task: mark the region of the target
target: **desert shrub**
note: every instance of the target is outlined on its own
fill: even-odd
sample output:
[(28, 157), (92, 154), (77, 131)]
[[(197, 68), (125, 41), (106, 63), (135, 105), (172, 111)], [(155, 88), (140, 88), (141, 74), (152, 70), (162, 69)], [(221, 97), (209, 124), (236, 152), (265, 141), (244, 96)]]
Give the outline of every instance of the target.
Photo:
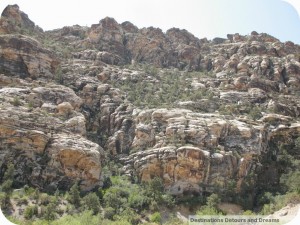
[(55, 81), (60, 84), (63, 84), (64, 83), (64, 79), (61, 67), (58, 67), (55, 72)]
[(272, 202), (274, 202), (274, 195), (273, 197), (272, 193), (268, 192), (264, 192), (261, 196), (259, 196), (258, 200), (258, 204), (261, 205), (268, 204)]
[(209, 207), (206, 205), (202, 207), (201, 206), (200, 210), (199, 210), (195, 213), (198, 215), (222, 215), (222, 213), (216, 208)]
[(116, 82), (112, 81), (114, 86), (127, 93), (127, 99), (134, 104), (139, 107), (148, 107), (152, 108), (163, 107), (172, 107), (176, 106), (176, 102), (181, 101), (197, 101), (202, 98), (209, 99), (213, 99), (214, 93), (207, 89), (195, 90), (191, 88), (191, 85), (193, 78), (198, 78), (204, 75), (204, 73), (194, 73), (182, 72), (171, 70), (159, 70), (153, 66), (141, 65), (135, 69), (146, 71), (138, 78), (128, 78), (120, 82)]
[(13, 179), (14, 175), (14, 171), (15, 169), (13, 164), (12, 163), (8, 164), (8, 165), (3, 177), (3, 180), (12, 179)]
[[(143, 185), (145, 193), (145, 194), (151, 201), (151, 205), (153, 205), (152, 202), (153, 202), (159, 205), (164, 205), (168, 207), (173, 207), (175, 202), (174, 198), (170, 195), (164, 191), (164, 185), (162, 179), (158, 177), (156, 177), (154, 178), (148, 182), (145, 182)], [(152, 208), (155, 209), (155, 207)]]
[(51, 197), (46, 193), (42, 193), (41, 195), (40, 193), (39, 201), (40, 199), (40, 204), (44, 205), (48, 205), (51, 201)]
[(12, 102), (11, 101), (12, 105), (16, 106), (20, 106), (21, 104), (20, 98), (17, 96), (15, 96)]
[(135, 193), (137, 192), (130, 194), (129, 199), (128, 197), (128, 202), (130, 207), (138, 210), (141, 210), (149, 205), (150, 201), (150, 199), (146, 196), (145, 196), (140, 193)]
[(216, 194), (212, 194), (207, 198), (206, 205), (202, 206), (196, 213), (198, 215), (221, 215), (224, 213), (218, 209), (218, 204), (219, 204), (221, 200), (219, 196)]
[(150, 216), (150, 221), (153, 222), (157, 223), (161, 223), (161, 218), (162, 220), (161, 215), (159, 212), (156, 212), (151, 215)]
[(28, 203), (28, 198), (26, 196), (22, 196), (24, 197), (17, 198), (17, 205), (20, 205), (18, 206), (23, 205), (27, 205)]
[(11, 204), (10, 195), (9, 193), (4, 193), (4, 196), (1, 196), (1, 200), (0, 205), (1, 203), (1, 209), (7, 210), (11, 208)]
[(137, 225), (139, 223), (140, 217), (134, 210), (130, 208), (126, 208), (126, 209), (122, 211), (122, 212), (117, 215), (116, 215), (112, 218), (116, 221), (126, 221), (133, 225)]
[(175, 203), (175, 201), (173, 197), (172, 195), (171, 197), (171, 195), (167, 193), (168, 194), (163, 194), (161, 199), (162, 199), (161, 203), (162, 203), (168, 207), (170, 207), (168, 208), (174, 207)]
[(24, 188), (25, 195), (30, 196), (34, 194), (35, 191), (36, 193), (36, 189), (33, 188), (28, 186), (29, 185), (24, 185), (23, 190)]
[(300, 194), (296, 192), (292, 192), (282, 195), (277, 195), (273, 196), (272, 201), (268, 204), (264, 204), (260, 213), (264, 215), (266, 215), (271, 214), (280, 209), (284, 207), (288, 204), (290, 203), (295, 204), (299, 204), (300, 202)]
[(82, 204), (86, 210), (90, 210), (92, 211), (94, 215), (98, 213), (99, 213), (100, 207), (100, 202), (98, 196), (97, 197), (96, 193), (90, 193), (86, 195), (82, 200)]
[(97, 215), (93, 215), (93, 212), (91, 211), (84, 211), (84, 212), (77, 214), (72, 215), (68, 215), (64, 216), (57, 220), (51, 222), (51, 225), (97, 225), (102, 224), (101, 221), (100, 217)]
[(109, 219), (113, 219), (113, 217), (115, 214), (116, 213), (115, 209), (111, 207), (106, 207), (108, 208), (104, 208), (104, 218)]
[(152, 199), (153, 199), (158, 202), (162, 201), (161, 200), (164, 189), (164, 186), (161, 178), (157, 177), (154, 178), (148, 182), (144, 183), (145, 191), (146, 191), (146, 195)]
[(148, 207), (149, 203), (149, 201), (148, 196), (144, 196), (144, 190), (140, 186), (136, 184), (132, 184), (127, 178), (123, 177), (115, 176), (117, 177), (111, 177), (112, 186), (107, 189), (103, 192), (103, 202), (106, 207), (111, 207), (117, 211), (118, 212), (122, 212), (123, 209), (130, 207), (134, 209), (139, 211), (143, 209)]
[(12, 192), (12, 189), (14, 177), (14, 165), (12, 164), (8, 164), (8, 165), (3, 177), (3, 182), (1, 186), (1, 191), (5, 192), (9, 194), (13, 193)]
[(79, 187), (77, 183), (75, 183), (70, 189), (68, 197), (68, 200), (73, 204), (78, 207), (80, 206), (80, 201), (81, 199), (80, 194)]
[(221, 200), (219, 196), (216, 194), (211, 194), (207, 199), (207, 203), (205, 204), (209, 207), (213, 208), (217, 208), (217, 207)]
[(295, 147), (298, 149), (300, 149), (300, 137), (299, 137), (295, 139)]
[(249, 216), (257, 215), (252, 211), (250, 210), (245, 210), (247, 211), (244, 211), (242, 215)]
[(240, 114), (239, 109), (239, 105), (235, 104), (228, 104), (224, 105), (221, 105), (219, 109), (219, 113), (225, 115), (238, 115)]
[(34, 206), (27, 206), (25, 209), (24, 214), (24, 218), (28, 220), (31, 219), (32, 219), (32, 217), (38, 214), (38, 208), (35, 204)]
[(106, 206), (114, 208), (116, 210), (118, 210), (127, 203), (127, 198), (129, 195), (129, 193), (125, 190), (119, 187), (113, 187), (109, 189), (108, 189), (104, 196), (103, 197), (103, 201)]
[(107, 220), (103, 220), (101, 223), (101, 225), (133, 225), (131, 224), (129, 223), (131, 222), (121, 220), (115, 221)]
[(37, 189), (36, 188), (32, 194), (31, 193), (31, 198), (37, 201), (39, 200), (40, 196), (40, 191)]
[(262, 114), (261, 115), (262, 109), (260, 107), (256, 106), (252, 107), (251, 107), (249, 111), (249, 114), (250, 118), (254, 119), (252, 120), (256, 120), (260, 118), (261, 118)]
[(185, 222), (181, 220), (175, 216), (173, 216), (167, 220), (164, 224), (165, 225), (188, 225), (188, 222)]
[(282, 175), (280, 179), (280, 183), (285, 186), (285, 189), (292, 192), (298, 192), (300, 195), (300, 170), (295, 170), (297, 171), (290, 171), (289, 173), (285, 174)]
[(55, 204), (51, 203), (46, 206), (43, 206), (42, 209), (42, 217), (47, 220), (50, 221), (54, 220), (56, 217), (56, 208)]
[(1, 188), (1, 190), (2, 192), (11, 193), (12, 190), (13, 180), (9, 179), (7, 180), (6, 180), (2, 183)]

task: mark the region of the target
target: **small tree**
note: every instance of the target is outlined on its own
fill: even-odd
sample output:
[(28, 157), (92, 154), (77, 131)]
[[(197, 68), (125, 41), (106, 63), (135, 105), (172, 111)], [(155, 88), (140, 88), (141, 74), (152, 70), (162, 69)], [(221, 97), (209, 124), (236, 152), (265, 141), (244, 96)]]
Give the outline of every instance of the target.
[(7, 169), (4, 174), (3, 179), (4, 180), (9, 180), (9, 179), (13, 180), (14, 175), (14, 171), (15, 169), (13, 164), (11, 163), (10, 163), (7, 168)]
[(80, 205), (80, 201), (81, 199), (80, 194), (79, 187), (77, 183), (76, 183), (70, 188), (69, 197), (69, 201), (77, 207), (81, 206)]
[(35, 206), (27, 206), (25, 209), (24, 214), (24, 218), (27, 219), (31, 219), (33, 216), (38, 214), (38, 208), (35, 204)]
[(219, 196), (216, 194), (211, 194), (207, 199), (206, 205), (202, 206), (200, 210), (195, 214), (200, 215), (220, 215), (223, 213), (218, 209), (218, 205), (220, 202), (221, 201)]
[(3, 209), (8, 209), (10, 206), (11, 205), (10, 198), (12, 192), (12, 188), (14, 176), (14, 166), (13, 164), (9, 164), (6, 171), (5, 172), (3, 178), (3, 182), (0, 188), (2, 192), (6, 193), (1, 201), (1, 205)]
[(97, 197), (96, 193), (90, 193), (84, 197), (83, 200), (83, 204), (88, 210), (92, 210), (92, 211), (95, 216), (98, 212), (99, 214), (100, 206), (100, 202), (98, 196)]
[(150, 197), (151, 197), (155, 200), (159, 202), (161, 201), (162, 195), (164, 190), (164, 186), (161, 178), (157, 177), (156, 177), (150, 181), (146, 185), (146, 194)]
[(52, 220), (56, 219), (56, 208), (55, 204), (51, 203), (49, 204), (43, 208), (43, 217), (47, 220), (49, 221)]
[(214, 193), (215, 194), (211, 194), (207, 199), (207, 201), (206, 205), (211, 208), (217, 208), (217, 207), (220, 202), (221, 201), (219, 196), (218, 195)]
[(5, 180), (1, 186), (1, 190), (6, 193), (11, 193), (12, 191), (12, 186), (13, 182), (10, 178), (9, 180)]

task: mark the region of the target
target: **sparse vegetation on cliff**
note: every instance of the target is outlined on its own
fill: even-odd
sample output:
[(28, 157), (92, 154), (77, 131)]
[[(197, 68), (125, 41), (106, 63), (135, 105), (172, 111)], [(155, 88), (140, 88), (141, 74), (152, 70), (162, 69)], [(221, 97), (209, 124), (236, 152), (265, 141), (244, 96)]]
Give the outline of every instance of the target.
[[(0, 20), (0, 135), (0, 201), (3, 212), (13, 221), (20, 224), (115, 224), (163, 224), (168, 225), (183, 224), (182, 218), (190, 214), (226, 214), (223, 205), (230, 204), (236, 206), (241, 214), (271, 213), (287, 204), (300, 202), (300, 159), (299, 155), (300, 143), (299, 58), (300, 46), (290, 42), (283, 43), (269, 35), (254, 33), (243, 36), (238, 34), (228, 35), (228, 39), (201, 40), (184, 30), (172, 28), (165, 33), (161, 30), (153, 27), (140, 29), (128, 22), (121, 24), (108, 17), (90, 27), (72, 26), (45, 32), (36, 26), (15, 4), (7, 8)], [(176, 211), (183, 212), (180, 217)]]

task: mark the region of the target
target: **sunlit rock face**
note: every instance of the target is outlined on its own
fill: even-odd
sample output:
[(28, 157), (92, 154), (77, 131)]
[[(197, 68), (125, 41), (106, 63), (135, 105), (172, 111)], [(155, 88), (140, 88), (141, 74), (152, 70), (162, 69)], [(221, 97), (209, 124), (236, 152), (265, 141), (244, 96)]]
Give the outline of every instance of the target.
[(132, 144), (134, 148), (140, 149), (140, 151), (123, 158), (126, 172), (136, 174), (143, 181), (148, 181), (157, 176), (162, 178), (169, 191), (174, 194), (193, 193), (208, 191), (213, 191), (214, 186), (222, 189), (226, 189), (228, 183), (232, 180), (242, 181), (247, 174), (258, 166), (252, 159), (252, 155), (259, 155), (266, 151), (266, 138), (267, 130), (262, 126), (253, 125), (243, 121), (235, 120), (228, 120), (223, 116), (216, 114), (206, 114), (194, 113), (188, 110), (180, 109), (159, 109), (155, 110), (141, 111), (136, 118), (137, 123), (136, 128), (135, 137)]
[(15, 33), (24, 32), (25, 30), (33, 32), (36, 28), (34, 22), (33, 22), (29, 19), (27, 14), (26, 14), (20, 10), (18, 5), (8, 5), (4, 10), (1, 15), (0, 22), (0, 34), (8, 34)]
[[(0, 75), (1, 84), (0, 95), (1, 100), (0, 111), (1, 116), (0, 121), (0, 129), (1, 141), (0, 145), (1, 167), (2, 170), (6, 168), (8, 162), (12, 162), (15, 166), (16, 183), (20, 185), (29, 184), (44, 190), (53, 191), (57, 189), (68, 190), (73, 183), (78, 181), (82, 190), (90, 190), (100, 185), (101, 167), (101, 162), (103, 159), (103, 149), (97, 144), (86, 139), (86, 123), (85, 118), (79, 111), (82, 101), (72, 90), (64, 86), (40, 82), (27, 82), (18, 78), (13, 78)], [(1, 86), (4, 83), (9, 86)], [(39, 87), (35, 86), (39, 83)]]
[[(149, 181), (155, 177), (161, 177), (167, 191), (175, 195), (212, 193), (216, 190), (225, 193), (230, 188), (237, 195), (254, 197), (257, 186), (279, 184), (279, 171), (276, 159), (280, 145), (287, 144), (293, 147), (300, 131), (298, 118), (300, 114), (299, 90), (300, 80), (299, 46), (291, 42), (283, 43), (270, 35), (253, 32), (249, 35), (229, 34), (227, 39), (216, 38), (211, 41), (197, 38), (186, 30), (172, 28), (165, 32), (158, 28), (139, 28), (129, 22), (119, 23), (108, 17), (90, 27), (72, 26), (45, 32), (38, 28), (15, 4), (5, 9), (0, 20), (0, 178), (11, 161), (16, 167), (15, 177), (17, 185), (29, 184), (40, 189), (52, 191), (58, 189), (68, 190), (76, 181), (84, 191), (101, 187), (103, 175), (102, 170), (103, 160), (118, 162), (122, 174), (140, 182)], [(171, 97), (175, 100), (168, 105), (164, 100)], [(154, 100), (151, 106), (145, 99)]]

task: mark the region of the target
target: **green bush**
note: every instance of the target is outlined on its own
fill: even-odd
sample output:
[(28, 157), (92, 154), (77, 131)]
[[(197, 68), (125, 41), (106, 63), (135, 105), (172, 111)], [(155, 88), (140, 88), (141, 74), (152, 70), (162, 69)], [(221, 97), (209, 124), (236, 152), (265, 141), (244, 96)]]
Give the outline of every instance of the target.
[(55, 204), (51, 203), (50, 204), (46, 205), (48, 206), (42, 207), (42, 217), (47, 220), (50, 221), (55, 219), (56, 217), (56, 208)]
[(36, 189), (30, 194), (33, 199), (37, 201), (39, 200), (40, 196), (40, 191), (37, 189)]
[(109, 219), (113, 219), (114, 216), (116, 212), (114, 208), (110, 207), (106, 208), (104, 208), (104, 218)]
[(8, 164), (7, 168), (4, 174), (3, 179), (4, 180), (12, 179), (13, 181), (14, 175), (14, 169), (15, 171), (14, 166), (11, 162), (10, 164)]
[(146, 193), (147, 196), (153, 199), (158, 202), (161, 202), (162, 200), (162, 195), (164, 191), (164, 186), (161, 178), (157, 177), (155, 177), (147, 183), (144, 184)]
[(34, 206), (27, 206), (25, 209), (24, 214), (24, 218), (28, 220), (31, 219), (32, 219), (32, 217), (37, 215), (38, 213), (38, 208), (35, 204)]
[(20, 205), (18, 206), (23, 205), (27, 205), (28, 204), (28, 200), (26, 196), (19, 198), (17, 198), (17, 205)]
[(98, 213), (99, 213), (100, 207), (100, 202), (98, 196), (97, 197), (96, 193), (90, 193), (86, 195), (82, 200), (83, 204), (82, 204), (85, 208), (86, 210), (90, 210), (92, 211), (94, 215)]
[(300, 194), (296, 192), (292, 192), (282, 195), (277, 195), (273, 197), (271, 202), (268, 204), (263, 205), (263, 207), (260, 213), (264, 215), (266, 215), (271, 214), (280, 209), (284, 207), (288, 204), (290, 203), (295, 204), (299, 204), (300, 202)]
[(260, 107), (256, 106), (253, 107), (252, 106), (249, 112), (249, 116), (254, 120), (257, 120), (262, 117), (262, 109)]
[(44, 205), (48, 205), (50, 203), (51, 199), (51, 197), (46, 193), (42, 193), (41, 195), (40, 193), (40, 198), (39, 199), (41, 204)]
[(157, 68), (141, 65), (136, 69), (145, 71), (144, 76), (143, 75), (137, 78), (128, 78), (124, 80), (116, 82), (117, 81), (112, 80), (112, 84), (116, 87), (123, 91), (127, 93), (127, 99), (135, 105), (139, 107), (148, 107), (152, 108), (163, 107), (172, 107), (176, 106), (176, 102), (181, 101), (197, 101), (204, 98), (207, 99), (213, 99), (214, 93), (207, 89), (201, 90), (195, 90), (191, 88), (191, 85), (193, 78), (198, 78), (204, 76), (205, 74), (200, 72), (196, 73), (185, 73), (177, 71), (171, 70), (157, 70)]
[(103, 201), (106, 206), (114, 208), (116, 210), (118, 210), (127, 203), (127, 198), (129, 194), (124, 190), (118, 187), (113, 187), (109, 189), (108, 189), (103, 197)]
[(120, 213), (119, 214), (114, 216), (113, 219), (116, 221), (126, 221), (133, 225), (137, 225), (138, 224), (140, 220), (140, 216), (132, 209), (131, 208), (127, 208)]
[(28, 197), (29, 196), (33, 195), (36, 191), (37, 190), (39, 189), (35, 189), (31, 187), (30, 187), (27, 185), (25, 185), (24, 188), (25, 193)]
[(4, 192), (0, 192), (0, 203), (1, 209), (8, 209), (10, 206), (11, 205), (10, 196), (9, 194)]
[(100, 217), (97, 215), (93, 215), (93, 212), (91, 211), (85, 211), (79, 214), (69, 215), (64, 216), (57, 220), (51, 222), (51, 225), (97, 225), (102, 224)]
[(9, 194), (11, 194), (12, 190), (14, 175), (14, 165), (12, 164), (8, 164), (8, 165), (3, 177), (3, 182), (1, 186), (1, 191), (5, 192)]
[(120, 220), (118, 221), (104, 220), (101, 222), (101, 225), (133, 225), (131, 224), (129, 223), (131, 222)]
[(175, 216), (173, 216), (165, 222), (164, 225), (188, 225), (188, 222), (185, 222), (179, 219)]
[(207, 203), (205, 204), (209, 207), (213, 208), (217, 208), (219, 203), (221, 202), (221, 199), (220, 198), (217, 194), (213, 193), (215, 194), (211, 194), (207, 199)]
[(55, 75), (55, 81), (60, 84), (63, 84), (64, 82), (63, 74), (62, 74), (61, 70), (58, 70), (56, 74)]
[(130, 207), (140, 211), (141, 210), (148, 206), (150, 202), (150, 200), (147, 196), (143, 196), (142, 193), (134, 193), (130, 194), (130, 195), (128, 199), (128, 202)]
[(253, 211), (249, 210), (247, 210), (243, 212), (243, 215), (250, 216), (256, 215)]
[(200, 210), (199, 210), (195, 213), (198, 215), (222, 215), (222, 211), (221, 213), (217, 208), (210, 207), (206, 205), (202, 207), (201, 206)]
[(11, 193), (12, 189), (13, 180), (9, 179), (7, 180), (6, 180), (3, 182), (1, 186), (1, 190), (2, 192)]
[(212, 194), (207, 198), (206, 205), (202, 206), (197, 212), (196, 214), (199, 215), (221, 215), (224, 213), (218, 209), (218, 204), (219, 204), (221, 200), (219, 196), (216, 194)]
[(16, 106), (20, 106), (21, 104), (20, 98), (18, 96), (14, 97), (14, 98), (12, 102), (13, 105)]
[(287, 174), (283, 174), (280, 179), (281, 184), (285, 185), (287, 190), (292, 192), (294, 191), (300, 193), (300, 170), (296, 170), (298, 171), (291, 171)]
[(156, 212), (151, 215), (150, 216), (150, 221), (153, 222), (157, 223), (161, 223), (161, 214), (158, 212)]
[(81, 199), (80, 194), (79, 187), (77, 183), (75, 183), (70, 189), (68, 199), (71, 203), (78, 207), (80, 206), (80, 201)]

